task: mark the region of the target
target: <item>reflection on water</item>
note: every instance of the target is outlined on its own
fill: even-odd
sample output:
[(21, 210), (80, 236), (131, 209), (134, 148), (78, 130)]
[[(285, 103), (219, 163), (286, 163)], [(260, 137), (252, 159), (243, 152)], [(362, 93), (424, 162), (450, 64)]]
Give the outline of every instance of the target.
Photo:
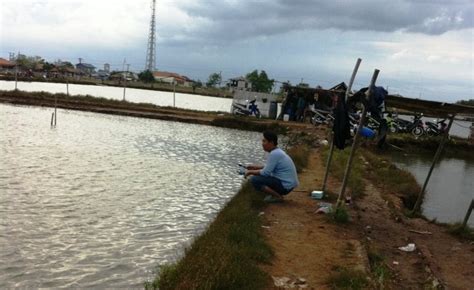
[[(462, 221), (469, 205), (474, 196), (474, 164), (473, 160), (465, 160), (450, 158), (443, 158), (437, 164), (434, 169), (427, 187), (425, 198), (422, 206), (423, 214), (431, 219), (435, 219), (440, 222), (454, 223)], [(399, 167), (409, 170), (413, 174), (420, 185), (423, 185), (431, 165), (433, 156), (429, 156), (400, 154), (395, 154), (392, 159)], [(474, 215), (468, 220), (469, 225), (474, 226)]]
[[(126, 101), (140, 103), (140, 102), (149, 103), (161, 106), (173, 106), (174, 104), (179, 108), (190, 109), (204, 111), (212, 111), (229, 112), (232, 103), (232, 99), (224, 98), (210, 97), (198, 95), (175, 93), (175, 99), (172, 92), (126, 88)], [(72, 95), (88, 95), (118, 100), (123, 100), (123, 88), (118, 87), (102, 86), (85, 85), (69, 84), (69, 93)], [(18, 89), (29, 92), (38, 91), (43, 91), (53, 93), (67, 93), (66, 84), (39, 82), (18, 82)], [(15, 87), (15, 81), (0, 81), (0, 90), (13, 90)]]
[(52, 109), (0, 105), (0, 200), (0, 288), (13, 287), (140, 287), (145, 280), (151, 279), (156, 265), (175, 260), (184, 246), (204, 228), (226, 202), (237, 192), (243, 178), (236, 174), (237, 163), (263, 159), (258, 133), (162, 121), (58, 110), (58, 127), (52, 130), (49, 126)]

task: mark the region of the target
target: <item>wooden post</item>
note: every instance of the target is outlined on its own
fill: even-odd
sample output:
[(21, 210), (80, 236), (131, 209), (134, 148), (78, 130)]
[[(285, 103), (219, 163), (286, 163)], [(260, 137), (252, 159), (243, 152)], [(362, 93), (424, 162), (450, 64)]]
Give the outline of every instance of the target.
[(66, 88), (67, 86), (67, 96), (69, 96), (69, 81), (67, 78)]
[(176, 83), (177, 82), (173, 81), (173, 107), (176, 107), (175, 102), (176, 85)]
[[(332, 159), (332, 157), (334, 149), (334, 134), (332, 130), (331, 131), (331, 140), (330, 151), (328, 157), (328, 159), (326, 165), (326, 170), (323, 182), (322, 190), (324, 195), (324, 192), (326, 188), (329, 171)], [(346, 103), (350, 92), (356, 75), (359, 67), (362, 60), (359, 57), (357, 60), (350, 79), (349, 85), (346, 91), (345, 96), (345, 101)]]
[(52, 113), (51, 122), (51, 127), (53, 127), (54, 117), (54, 112)]
[[(15, 71), (15, 91), (17, 90), (18, 74), (18, 63), (17, 64), (16, 62)], [(18, 58), (17, 57), (17, 62), (18, 62)]]
[(474, 207), (474, 199), (472, 199), (470, 205), (468, 209), (462, 225), (463, 229), (464, 228), (467, 226), (467, 222), (471, 214)]
[[(360, 119), (356, 134), (355, 134), (348, 162), (346, 167), (342, 185), (337, 201), (336, 206), (339, 206), (344, 198), (344, 195), (352, 167), (352, 164), (356, 149), (359, 136), (365, 122), (367, 113), (367, 109), (365, 105), (363, 107), (362, 115)], [(375, 85), (378, 75), (380, 71), (377, 69), (375, 69), (367, 92), (367, 96), (370, 97), (372, 90)]]
[(57, 122), (57, 96), (55, 93), (55, 101), (54, 116), (54, 126), (56, 126)]
[(431, 166), (428, 173), (427, 178), (426, 178), (423, 186), (417, 198), (416, 202), (412, 211), (412, 215), (413, 214), (419, 210), (422, 201), (424, 197), (425, 191), (435, 165), (439, 158), (441, 154), (447, 139), (448, 139), (450, 129), (452, 125), (454, 119), (454, 115), (452, 115), (449, 120), (448, 126), (443, 135), (443, 138), (440, 143), (436, 152)]
[(334, 149), (334, 133), (335, 132), (331, 131), (331, 138), (330, 149), (326, 165), (326, 170), (323, 182), (322, 191), (324, 195), (324, 193), (326, 189), (327, 181), (329, 173), (330, 166)]

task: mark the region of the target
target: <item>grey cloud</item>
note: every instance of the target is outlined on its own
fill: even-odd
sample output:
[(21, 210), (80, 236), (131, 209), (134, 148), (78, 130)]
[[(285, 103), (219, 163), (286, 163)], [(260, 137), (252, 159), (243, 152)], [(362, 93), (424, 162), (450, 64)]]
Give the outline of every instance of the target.
[(335, 29), (346, 31), (374, 31), (389, 32), (401, 30), (435, 35), (444, 33), (448, 31), (473, 27), (473, 6), (470, 1), (462, 0), (443, 1), (439, 0), (430, 1), (424, 0), (397, 0), (387, 1), (373, 0), (351, 1), (340, 0), (330, 1), (295, 0), (257, 0), (229, 2), (225, 1), (207, 0), (189, 5), (181, 5), (180, 8), (190, 16), (208, 19), (212, 23), (206, 27), (193, 31), (208, 39), (231, 40), (267, 36), (302, 30)]

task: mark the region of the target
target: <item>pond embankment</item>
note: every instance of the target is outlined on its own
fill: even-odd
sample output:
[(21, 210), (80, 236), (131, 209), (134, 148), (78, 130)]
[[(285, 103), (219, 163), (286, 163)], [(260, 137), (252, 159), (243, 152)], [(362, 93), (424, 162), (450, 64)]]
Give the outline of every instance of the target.
[(163, 107), (147, 103), (137, 103), (101, 98), (85, 95), (80, 95), (70, 96), (60, 93), (54, 94), (43, 92), (5, 91), (0, 91), (0, 102), (21, 105), (26, 105), (48, 107), (55, 107), (64, 109), (86, 111), (107, 114), (128, 116), (182, 122), (245, 130), (258, 131), (269, 129), (279, 132), (284, 132), (288, 130), (288, 127), (300, 127), (305, 125), (294, 123), (285, 122), (285, 123), (272, 120), (240, 117), (236, 117), (227, 113), (208, 112), (170, 107)]

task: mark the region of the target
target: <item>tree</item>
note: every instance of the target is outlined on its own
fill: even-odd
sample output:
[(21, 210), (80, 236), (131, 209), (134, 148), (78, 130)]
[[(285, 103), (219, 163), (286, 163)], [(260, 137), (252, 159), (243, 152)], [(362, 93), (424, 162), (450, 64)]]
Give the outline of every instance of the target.
[(470, 106), (474, 106), (474, 99), (470, 99), (468, 100), (460, 100), (455, 103), (457, 104)]
[(41, 57), (37, 56), (28, 56), (21, 54), (19, 54), (16, 61), (19, 66), (26, 69), (34, 69), (36, 65), (44, 62), (44, 61)]
[(155, 79), (152, 72), (149, 69), (138, 74), (138, 79), (146, 83), (154, 82), (155, 80)]
[(263, 69), (259, 74), (258, 70), (254, 70), (253, 72), (247, 74), (246, 77), (248, 79), (252, 86), (252, 90), (257, 92), (261, 92), (270, 93), (272, 90), (274, 84), (274, 80), (273, 79), (269, 79), (265, 71)]
[(209, 87), (214, 87), (218, 84), (221, 83), (221, 75), (218, 73), (212, 73), (209, 77), (208, 81), (206, 82), (206, 86)]

